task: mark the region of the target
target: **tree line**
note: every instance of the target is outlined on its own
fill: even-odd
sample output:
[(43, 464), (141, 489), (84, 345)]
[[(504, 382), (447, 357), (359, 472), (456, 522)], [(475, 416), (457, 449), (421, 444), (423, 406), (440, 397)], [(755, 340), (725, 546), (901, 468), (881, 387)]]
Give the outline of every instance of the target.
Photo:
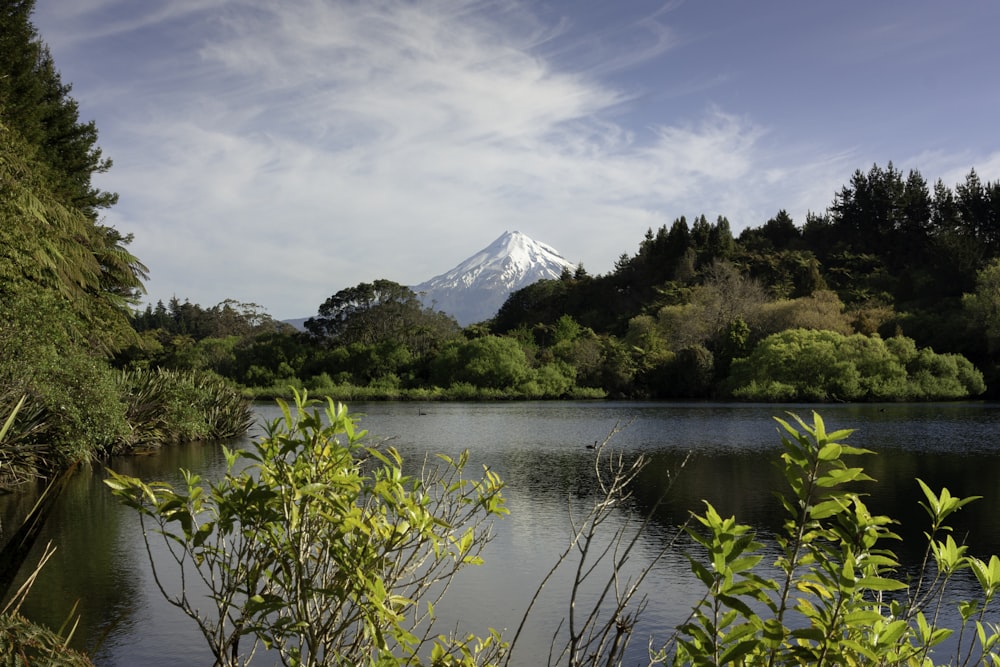
[[(823, 214), (810, 213), (800, 226), (783, 210), (762, 224), (733, 235), (728, 218), (681, 217), (644, 235), (634, 255), (622, 254), (610, 273), (592, 276), (581, 267), (513, 292), (492, 319), (461, 329), (449, 316), (425, 307), (410, 289), (385, 279), (341, 289), (320, 305), (301, 333), (271, 322), (261, 330), (244, 326), (242, 333), (223, 326), (224, 304), (207, 309), (194, 307), (227, 335), (197, 335), (186, 303), (152, 306), (133, 316), (133, 323), (147, 338), (156, 321), (158, 345), (130, 357), (132, 363), (211, 369), (265, 396), (301, 387), (346, 398), (570, 398), (574, 397), (705, 398), (768, 400), (900, 400), (947, 399), (996, 394), (1000, 332), (1000, 183), (982, 183), (974, 169), (953, 190), (939, 180), (931, 189), (916, 169), (905, 176), (891, 164), (856, 171)], [(789, 341), (802, 354), (824, 350), (823, 358), (841, 368), (836, 376), (790, 362)]]

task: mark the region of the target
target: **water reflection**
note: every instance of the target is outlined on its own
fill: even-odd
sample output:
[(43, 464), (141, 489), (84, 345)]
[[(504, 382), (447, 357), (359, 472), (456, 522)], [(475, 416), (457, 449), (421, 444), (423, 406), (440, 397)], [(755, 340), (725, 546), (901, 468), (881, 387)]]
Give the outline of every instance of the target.
[[(37, 580), (22, 610), (27, 617), (52, 627), (60, 627), (74, 609), (79, 623), (74, 635), (74, 646), (87, 651), (97, 664), (209, 664), (210, 656), (196, 639), (177, 640), (188, 635), (174, 609), (161, 604), (150, 572), (136, 516), (114, 499), (103, 482), (107, 475), (103, 465), (81, 468), (68, 483), (15, 585), (19, 585), (32, 565), (37, 562), (45, 543), (50, 541), (58, 549)], [(210, 478), (226, 465), (220, 447), (215, 443), (195, 443), (166, 448), (155, 456), (115, 457), (108, 465), (120, 473), (180, 483), (180, 468), (195, 470)], [(25, 498), (7, 496), (19, 506), (24, 506)], [(169, 661), (163, 662), (165, 647), (169, 647)]]
[[(613, 527), (640, 520), (655, 506), (655, 520), (636, 546), (635, 567), (646, 562), (677, 534), (677, 526), (708, 499), (725, 515), (734, 515), (766, 536), (780, 529), (784, 516), (774, 493), (785, 483), (775, 463), (781, 449), (774, 417), (790, 410), (808, 419), (815, 406), (800, 406), (584, 402), (580, 403), (421, 404), (379, 403), (351, 405), (352, 411), (364, 415), (362, 425), (377, 437), (386, 438), (415, 466), (437, 451), (452, 454), (471, 449), (470, 473), (487, 464), (505, 479), (511, 516), (496, 525), (496, 536), (485, 554), (487, 565), (464, 572), (440, 607), (446, 630), (460, 622), (465, 631), (482, 632), (489, 627), (513, 630), (537, 585), (570, 540), (570, 516), (579, 516), (594, 498), (592, 443), (622, 424), (629, 424), (611, 442), (628, 457), (647, 456), (650, 463), (638, 480), (633, 500), (615, 514)], [(105, 472), (99, 467), (77, 474), (56, 509), (43, 539), (52, 539), (59, 550), (32, 594), (27, 613), (45, 623), (60, 625), (75, 599), (81, 602), (76, 644), (94, 652), (98, 665), (208, 664), (210, 660), (192, 623), (162, 601), (152, 582), (136, 516), (118, 505), (101, 483)], [(926, 520), (917, 503), (922, 497), (913, 478), (920, 477), (933, 488), (947, 487), (956, 495), (984, 495), (957, 515), (955, 538), (966, 536), (975, 555), (1000, 552), (1000, 519), (994, 510), (1000, 502), (1000, 461), (994, 440), (1000, 413), (993, 404), (819, 405), (829, 429), (857, 428), (849, 443), (877, 451), (862, 463), (879, 482), (868, 490), (871, 509), (898, 518), (903, 542), (891, 546), (911, 569), (920, 561)], [(645, 654), (645, 634), (661, 636), (684, 617), (700, 591), (689, 573), (685, 545), (668, 552), (646, 583), (649, 603), (633, 647), (636, 661)], [(225, 463), (218, 445), (169, 447), (156, 456), (119, 459), (110, 464), (121, 473), (179, 483), (178, 468), (189, 468), (209, 478), (220, 473)], [(525, 665), (539, 664), (568, 602), (568, 575), (559, 575), (540, 601), (522, 646)], [(0, 498), (0, 514), (6, 527), (27, 504), (23, 497)], [(279, 414), (273, 406), (259, 406), (260, 417), (269, 421)], [(957, 584), (973, 587), (967, 576)]]

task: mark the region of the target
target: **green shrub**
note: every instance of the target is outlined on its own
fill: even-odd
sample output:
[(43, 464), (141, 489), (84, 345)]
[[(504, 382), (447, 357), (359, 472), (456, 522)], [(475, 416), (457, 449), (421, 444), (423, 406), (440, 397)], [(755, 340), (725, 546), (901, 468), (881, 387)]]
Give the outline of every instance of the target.
[(36, 294), (22, 293), (0, 300), (0, 401), (8, 411), (21, 396), (28, 397), (14, 428), (19, 442), (37, 450), (39, 463), (46, 469), (57, 469), (78, 461), (87, 460), (127, 434), (125, 410), (118, 393), (115, 375), (106, 360), (90, 350), (76, 320), (65, 304), (50, 293), (40, 292)]
[(800, 394), (798, 389), (792, 385), (775, 381), (768, 381), (760, 382), (754, 378), (746, 385), (733, 390), (733, 397), (748, 400), (768, 402), (790, 402), (798, 398)]
[(496, 390), (507, 390), (517, 387), (531, 377), (531, 368), (521, 345), (512, 338), (489, 335), (482, 337), (453, 343), (445, 347), (432, 363), (431, 373), (433, 382), (443, 386), (465, 383), (481, 388)]
[(569, 395), (575, 385), (575, 370), (565, 362), (557, 361), (542, 366), (534, 371), (532, 379), (523, 383), (520, 388), (526, 398), (560, 398)]
[(335, 384), (329, 373), (324, 372), (312, 377), (306, 384), (310, 391), (314, 393), (318, 390), (324, 390), (326, 391), (334, 389)]
[[(847, 459), (872, 452), (843, 444), (850, 430), (827, 433), (822, 419), (815, 413), (812, 426), (795, 417), (801, 431), (782, 419), (783, 469), (789, 488), (780, 498), (787, 515), (784, 527), (775, 538), (778, 555), (771, 569), (765, 566), (762, 547), (751, 527), (721, 516), (710, 503), (686, 530), (704, 552), (689, 558), (693, 572), (706, 591), (676, 636), (660, 649), (654, 660), (673, 665), (897, 665), (932, 665), (932, 651), (953, 634), (958, 639), (949, 664), (996, 664), (1000, 661), (1000, 630), (985, 621), (986, 612), (1000, 587), (1000, 560), (995, 555), (987, 562), (968, 555), (950, 534), (949, 517), (976, 497), (956, 498), (944, 489), (937, 494), (917, 479), (927, 501), (921, 503), (929, 517), (927, 550), (920, 571), (906, 582), (895, 554), (883, 544), (894, 538), (892, 518), (870, 513), (856, 484), (871, 481), (862, 468), (848, 464)], [(959, 628), (938, 627), (939, 610), (949, 599), (950, 577), (962, 570), (971, 570), (981, 586), (980, 598), (959, 601)]]
[(456, 400), (461, 401), (465, 400), (470, 401), (476, 400), (482, 397), (482, 392), (475, 386), (467, 382), (457, 382), (450, 385), (446, 390), (446, 396), (451, 400)]
[[(297, 394), (295, 406), (280, 404), (283, 416), (266, 426), (266, 435), (247, 450), (226, 451), (228, 468), (224, 479), (205, 486), (197, 476), (186, 472), (182, 488), (112, 474), (107, 484), (125, 504), (138, 512), (147, 536), (161, 535), (178, 568), (194, 568), (210, 589), (208, 608), (180, 584), (179, 590), (160, 589), (170, 602), (196, 621), (218, 665), (243, 665), (259, 642), (276, 650), (285, 666), (420, 664), (429, 651), (433, 665), (474, 664), (503, 655), (497, 635), (450, 640), (434, 631), (434, 607), (442, 593), (439, 587), (467, 565), (479, 564), (493, 518), (506, 514), (499, 477), (486, 469), (479, 481), (463, 477), (468, 453), (453, 458), (441, 455), (438, 468), (425, 468), (417, 477), (403, 475), (401, 458), (393, 448), (370, 446), (344, 406), (329, 402), (322, 413)], [(163, 561), (155, 562), (150, 551), (150, 563), (159, 578)]]
[(763, 339), (746, 358), (734, 360), (725, 387), (728, 395), (749, 400), (771, 400), (775, 393), (784, 395), (784, 400), (826, 401), (833, 400), (859, 401), (876, 400), (940, 400), (959, 399), (980, 394), (985, 390), (982, 374), (965, 358), (954, 354), (939, 355), (928, 349), (918, 350), (912, 340), (900, 337), (884, 340), (878, 336), (844, 335), (835, 332), (797, 329), (780, 332)]
[(569, 397), (570, 399), (579, 400), (595, 400), (607, 398), (607, 393), (604, 389), (591, 387), (574, 387), (571, 391)]

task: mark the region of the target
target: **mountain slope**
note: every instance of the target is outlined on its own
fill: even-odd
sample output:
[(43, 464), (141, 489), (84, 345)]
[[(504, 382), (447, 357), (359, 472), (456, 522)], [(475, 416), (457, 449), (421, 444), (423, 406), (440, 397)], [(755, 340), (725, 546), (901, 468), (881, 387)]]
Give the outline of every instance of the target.
[(523, 233), (506, 232), (488, 246), (450, 270), (412, 288), (426, 305), (450, 314), (463, 326), (488, 319), (493, 316), (511, 292), (543, 279), (557, 279), (565, 268), (573, 270), (574, 266), (550, 246), (533, 240)]

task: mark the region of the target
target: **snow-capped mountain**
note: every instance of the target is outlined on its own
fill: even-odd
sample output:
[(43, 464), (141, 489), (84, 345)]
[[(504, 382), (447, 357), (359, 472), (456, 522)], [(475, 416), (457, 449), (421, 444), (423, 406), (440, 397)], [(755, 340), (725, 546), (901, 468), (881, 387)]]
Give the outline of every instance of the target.
[(463, 326), (488, 319), (493, 316), (512, 292), (542, 279), (558, 279), (565, 268), (572, 270), (574, 266), (550, 246), (536, 241), (524, 234), (516, 232), (506, 232), (488, 246), (470, 257), (449, 271), (411, 288), (421, 299), (425, 305), (452, 315)]

